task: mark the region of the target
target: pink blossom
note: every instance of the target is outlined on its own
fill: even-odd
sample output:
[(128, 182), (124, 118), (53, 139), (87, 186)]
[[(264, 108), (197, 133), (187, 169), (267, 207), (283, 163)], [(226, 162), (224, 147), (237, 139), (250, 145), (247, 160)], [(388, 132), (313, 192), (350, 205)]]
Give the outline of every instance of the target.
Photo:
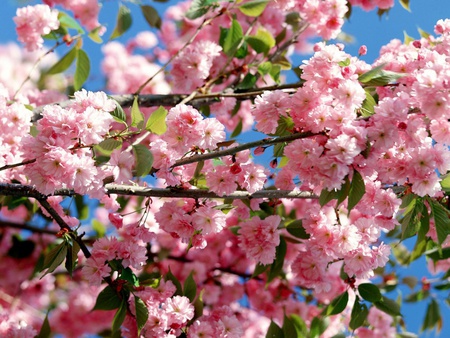
[(263, 264), (268, 264), (272, 263), (275, 257), (275, 248), (279, 245), (280, 241), (278, 226), (281, 220), (279, 216), (269, 216), (263, 220), (256, 216), (251, 219), (242, 223), (241, 227), (239, 230), (240, 237), (239, 238), (239, 245), (249, 258), (251, 258)]
[(194, 314), (194, 308), (187, 297), (181, 296), (176, 296), (167, 299), (162, 305), (162, 307), (165, 311), (168, 316), (168, 320), (171, 325), (176, 324), (180, 325), (184, 324), (189, 320), (193, 318)]
[(225, 226), (225, 222), (226, 218), (224, 213), (222, 211), (214, 209), (211, 207), (203, 206), (198, 208), (193, 215), (192, 220), (193, 225), (196, 230), (202, 230), (202, 235), (206, 235), (212, 233), (217, 233), (221, 231)]
[(18, 40), (24, 44), (28, 51), (33, 51), (42, 47), (43, 45), (43, 40), (41, 35), (49, 34), (52, 30), (56, 30), (59, 26), (58, 15), (58, 11), (50, 9), (48, 5), (39, 4), (37, 5), (24, 7), (17, 9), (16, 16), (14, 19), (18, 36)]
[(87, 279), (90, 284), (95, 285), (100, 285), (105, 277), (109, 276), (111, 272), (111, 268), (103, 261), (99, 258), (95, 258), (95, 256), (91, 256), (91, 257), (87, 259), (82, 269), (83, 276)]
[(286, 116), (286, 112), (289, 106), (289, 95), (280, 90), (274, 91), (266, 91), (255, 99), (255, 103), (251, 112), (257, 122), (256, 127), (261, 132), (270, 134), (275, 132), (278, 125), (278, 119), (282, 116)]
[(134, 157), (128, 152), (123, 151), (116, 149), (111, 153), (110, 162), (111, 166), (113, 166), (112, 170), (112, 174), (114, 175), (115, 182), (119, 183), (129, 182), (133, 176), (132, 172), (132, 168), (134, 164)]
[(215, 166), (214, 171), (210, 171), (206, 173), (206, 181), (208, 186), (210, 190), (221, 196), (227, 195), (233, 193), (237, 189), (236, 178), (232, 175), (230, 175), (229, 168), (226, 166)]
[(190, 45), (180, 53), (179, 52), (178, 56), (173, 60), (171, 74), (175, 80), (173, 82), (176, 92), (184, 93), (191, 92), (197, 88), (201, 87), (209, 75), (214, 59), (220, 55), (222, 48), (212, 41), (203, 40)]

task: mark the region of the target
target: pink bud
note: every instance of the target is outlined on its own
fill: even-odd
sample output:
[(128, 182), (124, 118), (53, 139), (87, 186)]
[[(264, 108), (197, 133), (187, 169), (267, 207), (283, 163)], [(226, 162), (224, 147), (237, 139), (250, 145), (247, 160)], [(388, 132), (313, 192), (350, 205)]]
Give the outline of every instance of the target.
[(108, 216), (109, 219), (112, 224), (118, 229), (120, 229), (123, 225), (123, 219), (121, 215), (117, 213), (110, 213)]
[(412, 43), (414, 47), (418, 48), (422, 48), (420, 47), (422, 46), (420, 41), (418, 40), (414, 40), (416, 41), (412, 41), (414, 42)]
[(361, 47), (360, 45), (359, 51), (360, 52), (358, 52), (360, 56), (363, 56), (367, 54), (367, 47), (366, 45), (362, 45)]
[(230, 168), (230, 172), (235, 175), (241, 172), (242, 170), (242, 169), (238, 163), (234, 163)]
[(254, 153), (255, 156), (258, 156), (263, 154), (265, 150), (265, 148), (261, 146), (257, 146), (259, 147), (255, 148)]
[(270, 166), (273, 170), (274, 169), (277, 167), (278, 163), (277, 159), (276, 158), (274, 159), (270, 162)]

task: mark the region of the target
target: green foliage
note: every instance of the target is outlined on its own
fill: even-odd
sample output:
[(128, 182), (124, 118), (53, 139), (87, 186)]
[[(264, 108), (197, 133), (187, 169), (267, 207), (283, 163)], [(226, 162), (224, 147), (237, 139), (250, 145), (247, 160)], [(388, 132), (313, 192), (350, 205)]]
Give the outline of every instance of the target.
[(77, 58), (75, 71), (74, 76), (74, 88), (76, 91), (80, 90), (82, 86), (88, 78), (89, 77), (90, 69), (90, 61), (88, 55), (81, 49), (77, 49)]
[(212, 1), (208, 0), (193, 0), (187, 13), (186, 12), (186, 17), (189, 19), (193, 20), (202, 16), (207, 13), (210, 8), (212, 4)]
[(284, 338), (284, 334), (282, 329), (273, 321), (271, 321), (266, 336), (266, 338)]
[(398, 79), (402, 78), (405, 74), (398, 73), (382, 69), (387, 65), (383, 64), (359, 76), (358, 80), (363, 84), (367, 86), (382, 86), (396, 82)]
[(396, 302), (382, 295), (382, 299), (373, 303), (378, 309), (392, 316), (401, 316), (400, 307), (400, 305)]
[(167, 129), (166, 121), (166, 117), (168, 113), (166, 109), (164, 107), (160, 106), (158, 109), (153, 112), (152, 113), (147, 121), (145, 128), (146, 130), (158, 135), (161, 135), (165, 133)]
[(421, 331), (425, 331), (426, 330), (436, 328), (438, 332), (440, 330), (442, 326), (442, 319), (439, 305), (435, 299), (432, 299), (427, 308)]
[(355, 206), (356, 206), (364, 195), (365, 193), (365, 186), (364, 181), (360, 173), (356, 170), (354, 170), (353, 174), (353, 178), (350, 185), (350, 189), (348, 195), (348, 204), (347, 208), (349, 213)]
[(121, 36), (131, 27), (132, 23), (132, 18), (130, 9), (124, 5), (121, 5), (119, 9), (118, 14), (116, 20), (116, 24), (112, 34), (111, 33), (110, 40), (112, 40)]
[(267, 283), (271, 283), (270, 282), (281, 274), (283, 270), (282, 270), (287, 250), (287, 245), (285, 240), (281, 235), (280, 239), (280, 243), (277, 247), (276, 250), (275, 259), (270, 268), (268, 275)]
[(169, 267), (169, 271), (165, 276), (165, 281), (169, 281), (168, 280), (172, 281), (176, 288), (175, 296), (176, 295), (183, 296), (183, 291), (182, 286), (179, 280), (174, 276)]
[(359, 297), (356, 297), (353, 306), (349, 325), (350, 329), (354, 330), (362, 326), (363, 326), (364, 323), (368, 315), (369, 311), (366, 305), (366, 304), (360, 302)]
[(51, 67), (47, 70), (46, 74), (50, 75), (55, 74), (61, 73), (68, 69), (71, 66), (77, 55), (77, 49), (78, 48), (74, 47), (68, 52)]
[(269, 1), (267, 0), (251, 0), (242, 4), (238, 7), (240, 11), (244, 14), (248, 16), (255, 17), (260, 16), (265, 9)]
[(162, 21), (160, 16), (156, 9), (153, 6), (149, 5), (141, 5), (140, 8), (143, 15), (146, 21), (150, 26), (151, 27), (159, 29), (161, 28)]
[(379, 289), (376, 285), (369, 283), (363, 283), (358, 286), (358, 291), (360, 296), (364, 299), (370, 302), (374, 302), (381, 301), (382, 297), (381, 293)]
[(235, 19), (233, 19), (232, 23), (229, 30), (228, 30), (224, 39), (222, 49), (223, 47), (223, 52), (228, 56), (233, 56), (237, 50), (239, 46), (243, 40), (244, 37), (242, 28), (239, 22)]
[(44, 321), (38, 334), (36, 337), (37, 338), (50, 338), (51, 336), (51, 330), (48, 318), (48, 312), (45, 317)]
[(153, 160), (153, 156), (149, 149), (145, 146), (140, 144), (137, 144), (132, 146), (135, 159), (135, 166), (136, 176), (147, 176), (152, 168)]
[(136, 127), (140, 130), (143, 128), (144, 122), (144, 114), (140, 111), (138, 103), (138, 98), (136, 95), (135, 98), (134, 98), (131, 110), (131, 117), (132, 119), (131, 126)]
[(246, 37), (246, 41), (257, 53), (261, 53), (266, 54), (270, 51), (271, 48), (275, 46), (275, 40), (272, 35), (269, 31), (263, 28), (259, 28), (255, 35)]
[(96, 300), (96, 302), (92, 311), (97, 310), (111, 310), (118, 309), (121, 305), (122, 301), (118, 294), (112, 287), (108, 285), (100, 292)]
[(339, 295), (331, 301), (331, 303), (326, 307), (322, 313), (322, 315), (326, 316), (335, 315), (341, 313), (346, 307), (348, 303), (349, 298), (348, 291), (345, 291), (345, 292)]
[(191, 272), (184, 282), (183, 291), (183, 295), (190, 299), (191, 304), (195, 300), (197, 292), (197, 285), (193, 277), (193, 272)]
[(48, 269), (45, 273), (41, 278), (45, 276), (46, 274), (51, 273), (63, 262), (67, 255), (68, 250), (68, 246), (66, 242), (61, 242), (63, 243), (58, 244), (45, 255), (44, 263), (42, 267), (42, 270)]
[(450, 223), (449, 214), (448, 210), (443, 207), (440, 203), (433, 199), (427, 197), (427, 202), (429, 203), (435, 223), (436, 231), (438, 240), (438, 244), (441, 245), (445, 240), (450, 233)]
[(302, 318), (301, 319), (298, 315), (292, 314), (288, 316), (285, 315), (284, 317), (282, 329), (285, 338), (296, 337), (307, 337), (308, 332), (307, 327), (305, 323)]
[(142, 329), (145, 325), (148, 319), (149, 313), (148, 314), (148, 309), (144, 302), (140, 298), (135, 296), (134, 298), (135, 300), (135, 305), (136, 321), (138, 329), (138, 336)]
[(123, 299), (120, 304), (120, 306), (115, 315), (113, 319), (112, 326), (112, 330), (113, 334), (114, 334), (119, 331), (121, 326), (125, 319), (127, 312), (127, 304), (128, 304), (126, 299)]
[(309, 239), (310, 235), (306, 232), (302, 224), (302, 220), (294, 220), (286, 225), (286, 229), (288, 233), (297, 238), (302, 239)]

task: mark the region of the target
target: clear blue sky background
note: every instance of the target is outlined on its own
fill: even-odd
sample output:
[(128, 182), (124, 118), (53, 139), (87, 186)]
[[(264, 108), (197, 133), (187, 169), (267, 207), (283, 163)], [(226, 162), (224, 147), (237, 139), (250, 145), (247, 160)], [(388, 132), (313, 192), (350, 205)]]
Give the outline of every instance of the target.
[[(450, 0), (410, 0), (411, 12), (407, 12), (397, 1), (394, 8), (380, 19), (375, 12), (364, 12), (358, 8), (354, 8), (351, 20), (344, 25), (344, 32), (354, 37), (354, 44), (346, 44), (346, 51), (353, 55), (357, 55), (359, 46), (365, 44), (368, 48), (368, 54), (362, 58), (370, 63), (376, 59), (380, 47), (395, 38), (403, 40), (405, 30), (412, 37), (418, 38), (419, 34), (417, 30), (418, 27), (432, 34), (434, 25), (438, 19), (450, 18)], [(1, 0), (0, 21), (0, 44), (15, 40), (16, 36), (12, 19), (18, 6), (21, 5), (38, 3), (38, 1), (14, 0)], [(427, 301), (416, 305), (404, 304), (404, 314), (407, 325), (408, 331), (418, 333), (425, 314)], [(107, 25), (109, 31), (108, 36), (112, 31), (119, 4), (119, 0), (106, 0), (100, 16), (100, 22)], [(133, 18), (134, 22), (131, 30), (125, 34), (121, 40), (125, 41), (138, 32), (149, 28), (148, 27), (135, 4), (125, 2), (133, 11)], [(101, 59), (100, 46), (86, 41), (86, 48), (92, 61), (92, 74), (96, 79), (100, 76), (99, 63)], [(448, 297), (448, 292), (444, 292), (440, 295), (441, 312), (444, 318), (444, 326), (439, 337), (450, 337), (450, 308), (444, 304), (443, 298)], [(402, 276), (413, 274), (420, 279), (424, 276), (431, 277), (426, 269), (424, 260), (412, 265), (408, 270), (401, 272)], [(178, 2), (174, 0), (170, 0), (165, 5), (149, 0), (142, 0), (146, 4), (150, 4), (162, 10), (166, 7)], [(101, 89), (103, 84), (101, 80), (95, 80), (89, 89)], [(421, 333), (420, 337), (435, 337), (434, 333)], [(394, 292), (388, 295), (392, 298), (396, 298), (398, 294)], [(408, 289), (402, 289), (403, 294), (408, 294)], [(295, 63), (300, 65), (301, 59), (296, 59)]]

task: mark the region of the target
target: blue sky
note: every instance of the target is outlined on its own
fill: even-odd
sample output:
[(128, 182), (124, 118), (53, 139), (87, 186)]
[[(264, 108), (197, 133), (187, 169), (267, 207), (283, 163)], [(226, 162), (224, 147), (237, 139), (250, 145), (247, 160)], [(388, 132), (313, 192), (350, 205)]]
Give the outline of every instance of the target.
[[(397, 1), (392, 10), (380, 19), (375, 12), (366, 12), (354, 7), (352, 16), (344, 27), (344, 32), (354, 37), (354, 43), (347, 45), (345, 50), (352, 55), (357, 55), (359, 46), (365, 44), (368, 48), (368, 54), (362, 58), (370, 63), (376, 59), (380, 47), (395, 38), (403, 40), (404, 32), (413, 37), (419, 37), (418, 28), (433, 34), (433, 28), (436, 21), (450, 16), (450, 0), (410, 0), (411, 12), (406, 11)], [(0, 12), (1, 31), (0, 36), (0, 43), (5, 43), (9, 41), (15, 41), (16, 37), (12, 18), (19, 3), (25, 4), (27, 1), (1, 0), (2, 8)], [(414, 306), (407, 304), (404, 308), (405, 320), (409, 331), (417, 333), (424, 317), (427, 301)], [(111, 33), (119, 5), (117, 0), (107, 0), (101, 13), (100, 22), (106, 23)], [(136, 5), (131, 4), (127, 5), (132, 9), (134, 14), (134, 21), (131, 31), (125, 34), (123, 40), (130, 38), (138, 31), (149, 29)], [(86, 41), (86, 49), (92, 59), (92, 72), (100, 76), (99, 65), (101, 57), (100, 46)], [(450, 309), (441, 301), (441, 312), (444, 317), (444, 326), (440, 337), (450, 337)], [(403, 276), (414, 273), (419, 279), (423, 276), (429, 276), (422, 260), (419, 264), (415, 264), (409, 269), (402, 272)], [(149, 0), (143, 2), (161, 8), (162, 4)], [(101, 89), (102, 81), (96, 81), (92, 89)], [(433, 338), (434, 334), (425, 333), (420, 336)], [(174, 4), (178, 1), (170, 0), (165, 6)], [(301, 59), (296, 59), (294, 64), (300, 64)], [(390, 298), (396, 298), (397, 294), (391, 293)], [(37, 1), (28, 1), (28, 3), (37, 3)], [(444, 291), (441, 296), (447, 296)]]

